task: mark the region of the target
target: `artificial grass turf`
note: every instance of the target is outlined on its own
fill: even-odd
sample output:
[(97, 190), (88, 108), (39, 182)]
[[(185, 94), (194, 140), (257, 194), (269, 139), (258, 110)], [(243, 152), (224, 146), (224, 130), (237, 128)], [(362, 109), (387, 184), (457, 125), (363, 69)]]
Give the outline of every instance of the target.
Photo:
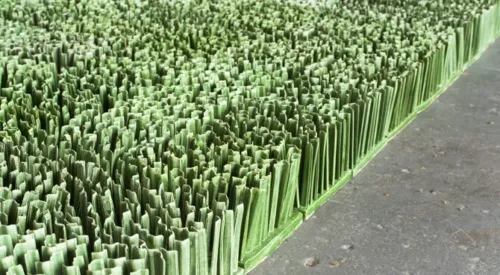
[(498, 1), (352, 1), (324, 6), (272, 1), (95, 1), (0, 1), (0, 101), (0, 201), (0, 272), (15, 274), (29, 273), (198, 274), (239, 274), (247, 272), (270, 253), (312, 213), (366, 164), (386, 142), (426, 106), (497, 36), (500, 29)]

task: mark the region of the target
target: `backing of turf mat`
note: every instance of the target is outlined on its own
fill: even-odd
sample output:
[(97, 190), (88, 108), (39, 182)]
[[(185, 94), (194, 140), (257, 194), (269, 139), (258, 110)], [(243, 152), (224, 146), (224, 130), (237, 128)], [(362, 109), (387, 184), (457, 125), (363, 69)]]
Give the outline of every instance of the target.
[(356, 166), (353, 171), (353, 177), (357, 175), (370, 161), (371, 160), (384, 148), (388, 141), (384, 140), (380, 142), (379, 142), (377, 146), (376, 146), (371, 150), (369, 154), (362, 158), (358, 164)]
[(494, 40), (500, 29), (499, 1), (424, 2), (415, 0), (343, 3), (330, 9), (268, 0), (124, 1), (0, 1), (0, 131), (0, 274), (67, 274), (239, 274), (249, 271), (269, 254), (379, 152), (384, 145), (440, 93), (466, 64)]
[(302, 217), (306, 220), (310, 218), (318, 208), (322, 206), (325, 203), (352, 178), (352, 172), (348, 172), (350, 173), (347, 173), (332, 186), (328, 191), (323, 194), (310, 205), (306, 207), (301, 207), (299, 210), (303, 213), (304, 217)]
[(301, 212), (296, 211), (291, 219), (286, 223), (280, 226), (275, 232), (265, 240), (261, 246), (256, 248), (248, 253), (239, 264), (240, 267), (244, 268), (245, 272), (248, 273), (268, 256), (275, 250), (276, 250), (283, 241), (292, 235), (293, 232), (299, 227), (303, 220), (303, 216)]

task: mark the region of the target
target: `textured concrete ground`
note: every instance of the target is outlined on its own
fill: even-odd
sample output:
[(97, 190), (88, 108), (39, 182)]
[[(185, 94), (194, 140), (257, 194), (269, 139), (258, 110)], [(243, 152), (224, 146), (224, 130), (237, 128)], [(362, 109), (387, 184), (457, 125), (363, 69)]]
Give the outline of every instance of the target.
[[(268, 258), (253, 271), (251, 275), (264, 274), (349, 274), (500, 274), (500, 40), (498, 40), (442, 95), (387, 145), (385, 149), (358, 175), (323, 206)], [(307, 268), (303, 263), (309, 258), (315, 258), (318, 264)]]

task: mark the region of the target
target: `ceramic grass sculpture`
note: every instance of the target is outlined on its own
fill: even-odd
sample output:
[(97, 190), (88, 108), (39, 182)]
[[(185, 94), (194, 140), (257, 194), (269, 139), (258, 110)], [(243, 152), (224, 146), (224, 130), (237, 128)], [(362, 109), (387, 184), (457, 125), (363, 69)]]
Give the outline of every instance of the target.
[(385, 143), (436, 97), (498, 35), (500, 28), (500, 7), (497, 0), (416, 0), (344, 1), (313, 5), (287, 1), (255, 0), (204, 0), (182, 1), (160, 0), (0, 0), (0, 274), (244, 274), (255, 266), (379, 151)]

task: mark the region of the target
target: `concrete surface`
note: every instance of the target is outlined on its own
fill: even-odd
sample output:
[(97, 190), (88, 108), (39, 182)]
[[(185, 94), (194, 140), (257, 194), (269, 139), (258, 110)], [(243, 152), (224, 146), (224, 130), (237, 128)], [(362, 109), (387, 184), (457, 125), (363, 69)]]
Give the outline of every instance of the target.
[[(323, 206), (268, 258), (249, 274), (349, 274), (500, 274), (500, 40), (497, 40), (452, 86), (387, 145), (385, 149), (358, 175)], [(307, 268), (304, 263), (309, 258), (316, 258), (317, 264)]]

